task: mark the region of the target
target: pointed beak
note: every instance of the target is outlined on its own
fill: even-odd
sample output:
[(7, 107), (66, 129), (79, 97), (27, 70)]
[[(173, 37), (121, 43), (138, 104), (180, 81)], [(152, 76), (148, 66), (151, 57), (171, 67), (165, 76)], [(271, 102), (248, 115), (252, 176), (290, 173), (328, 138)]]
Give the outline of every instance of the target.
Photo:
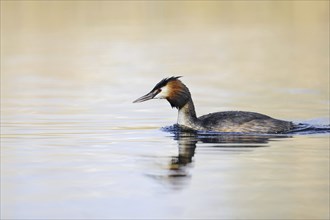
[(157, 94), (158, 93), (155, 93), (152, 91), (147, 94), (139, 98), (134, 101), (133, 102), (133, 103), (137, 103), (142, 102), (153, 99)]

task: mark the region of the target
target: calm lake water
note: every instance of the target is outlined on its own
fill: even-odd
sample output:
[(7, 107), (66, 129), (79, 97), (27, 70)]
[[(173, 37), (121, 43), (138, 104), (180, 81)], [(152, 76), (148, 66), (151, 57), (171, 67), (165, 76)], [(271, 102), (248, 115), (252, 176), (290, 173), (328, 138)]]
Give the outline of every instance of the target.
[(1, 219), (306, 219), (329, 219), (329, 133), (280, 135), (272, 136), (194, 134), (183, 132), (173, 132), (172, 126), (176, 121), (177, 113), (164, 99), (135, 104), (131, 102), (147, 92), (162, 78), (174, 75), (183, 75), (182, 81), (190, 88), (198, 115), (217, 111), (234, 110), (256, 111), (281, 119), (321, 126), (329, 126), (329, 1), (214, 2), (139, 2), (87, 1), (1, 1)]

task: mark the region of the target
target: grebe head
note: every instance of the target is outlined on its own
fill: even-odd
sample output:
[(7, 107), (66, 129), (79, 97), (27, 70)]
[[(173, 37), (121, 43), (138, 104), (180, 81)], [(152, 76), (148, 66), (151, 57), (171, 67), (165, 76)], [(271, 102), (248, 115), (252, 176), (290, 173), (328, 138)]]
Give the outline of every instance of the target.
[(172, 77), (166, 78), (162, 80), (158, 83), (155, 86), (150, 92), (134, 101), (133, 103), (143, 102), (148, 100), (155, 99), (167, 99), (167, 101), (171, 104), (172, 108), (175, 107), (179, 109), (183, 107), (189, 100), (191, 97), (190, 93), (188, 89), (179, 79), (182, 76), (177, 76), (179, 77)]

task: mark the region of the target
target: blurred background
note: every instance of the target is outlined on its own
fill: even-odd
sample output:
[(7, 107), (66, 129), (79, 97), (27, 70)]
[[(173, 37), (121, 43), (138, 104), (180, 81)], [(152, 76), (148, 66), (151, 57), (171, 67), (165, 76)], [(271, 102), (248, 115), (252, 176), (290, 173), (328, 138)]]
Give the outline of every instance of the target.
[[(57, 87), (57, 93), (68, 87), (84, 96), (92, 94), (90, 87), (104, 87), (104, 91), (117, 103), (127, 103), (150, 89), (162, 78), (174, 75), (183, 75), (199, 106), (203, 106), (210, 99), (216, 109), (223, 107), (245, 109), (259, 111), (262, 107), (276, 109), (276, 113), (289, 119), (304, 119), (326, 115), (325, 108), (328, 100), (329, 64), (329, 1), (286, 1), (282, 2), (270, 1), (205, 1), (168, 2), (162, 1), (140, 2), (128, 1), (123, 2), (109, 1), (1, 1), (1, 50), (2, 96), (8, 97), (29, 89), (24, 86), (32, 86), (41, 87), (44, 83), (34, 85), (36, 81), (44, 80)], [(238, 94), (237, 100), (229, 100), (233, 94)], [(290, 113), (284, 112), (283, 108), (294, 111)], [(105, 95), (100, 93), (99, 98)]]
[[(152, 198), (164, 198), (164, 183), (155, 186), (150, 179), (145, 180), (145, 172), (161, 172), (159, 166), (154, 166), (153, 162), (165, 161), (177, 151), (177, 143), (159, 128), (176, 122), (177, 114), (166, 101), (154, 101), (138, 104), (131, 104), (134, 100), (152, 89), (164, 77), (182, 75), (182, 80), (190, 89), (199, 115), (217, 111), (232, 110), (256, 111), (281, 119), (329, 125), (329, 1), (1, 1), (1, 181), (2, 217), (44, 219), (50, 216), (57, 218), (136, 217), (146, 218), (149, 208), (153, 217), (173, 217), (230, 218), (249, 217), (254, 219), (261, 218), (277, 217), (274, 206), (287, 218), (327, 218), (329, 198), (326, 193), (328, 176), (326, 150), (329, 140), (325, 138), (298, 138), (276, 147), (282, 150), (281, 146), (304, 146), (307, 150), (294, 155), (287, 151), (280, 151), (277, 159), (302, 162), (316, 162), (313, 166), (308, 163), (294, 171), (308, 172), (303, 176), (298, 176), (291, 189), (292, 197), (281, 197), (280, 193), (289, 191), (283, 186), (271, 185), (279, 181), (262, 183), (258, 186), (274, 186), (253, 191), (236, 184), (244, 177), (246, 167), (257, 170), (258, 164), (233, 163), (232, 155), (223, 158), (222, 169), (238, 170), (229, 176), (212, 174), (220, 167), (210, 153), (199, 152), (199, 171), (197, 165), (192, 183), (198, 183), (196, 188), (188, 188), (185, 195), (168, 198), (159, 203)], [(226, 182), (233, 187), (233, 192), (216, 184), (206, 192), (202, 190), (204, 181), (209, 183)], [(239, 198), (266, 198), (263, 194), (258, 197), (258, 192), (265, 192), (272, 201), (254, 200), (244, 204)], [(279, 174), (279, 178), (290, 180), (293, 171), (289, 169)], [(313, 157), (308, 147), (316, 145)], [(308, 182), (313, 178), (307, 174), (317, 175), (317, 181)], [(269, 152), (261, 158), (271, 161)], [(211, 195), (223, 195), (221, 202)], [(282, 168), (270, 166), (265, 171), (274, 170)], [(254, 161), (260, 160), (260, 155), (250, 157)], [(225, 207), (221, 214), (217, 212), (220, 206)], [(210, 201), (203, 204), (191, 201)], [(203, 161), (213, 163), (205, 167)], [(257, 172), (251, 176), (264, 176)], [(113, 205), (117, 210), (108, 209)], [(197, 193), (199, 198), (191, 197)], [(133, 206), (138, 203), (140, 208)]]

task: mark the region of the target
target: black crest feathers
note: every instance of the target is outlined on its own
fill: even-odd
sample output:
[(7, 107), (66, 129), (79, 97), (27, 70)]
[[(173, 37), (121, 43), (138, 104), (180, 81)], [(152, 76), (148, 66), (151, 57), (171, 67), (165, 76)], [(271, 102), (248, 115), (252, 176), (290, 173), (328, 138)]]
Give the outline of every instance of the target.
[(156, 84), (154, 88), (153, 87), (152, 91), (162, 88), (162, 87), (166, 86), (167, 83), (171, 81), (178, 80), (176, 79), (183, 77), (181, 76), (175, 76), (177, 77), (172, 76), (172, 77), (165, 78), (160, 81), (160, 82)]

